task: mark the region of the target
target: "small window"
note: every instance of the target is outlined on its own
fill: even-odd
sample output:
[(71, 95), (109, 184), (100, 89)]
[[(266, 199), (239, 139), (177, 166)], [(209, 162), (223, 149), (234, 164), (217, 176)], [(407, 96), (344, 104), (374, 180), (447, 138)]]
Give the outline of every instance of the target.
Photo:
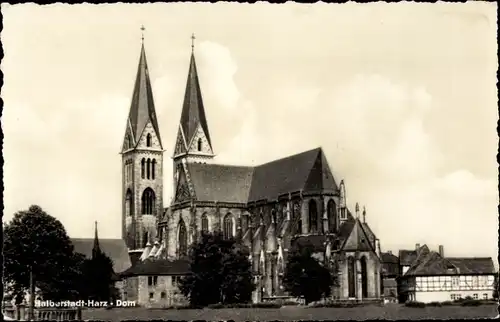
[(165, 299), (166, 297), (166, 292), (161, 292), (161, 299)]
[(478, 298), (478, 294), (476, 293), (474, 294), (473, 295), (473, 299), (477, 300)]
[(151, 147), (151, 134), (148, 133), (146, 139), (146, 143), (147, 147)]
[(451, 294), (451, 296), (450, 294), (451, 300), (455, 300), (455, 294)]
[(153, 285), (155, 285), (156, 287), (158, 280), (158, 276), (154, 276), (153, 279)]
[(152, 276), (148, 276), (148, 286), (152, 286), (153, 284), (153, 277)]
[(488, 299), (488, 294), (487, 293), (483, 293), (483, 299), (486, 300)]
[(198, 139), (197, 144), (197, 149), (198, 151), (202, 151), (202, 139), (200, 139), (202, 138)]
[(155, 293), (151, 292), (149, 294), (149, 299), (153, 299), (154, 298), (154, 294)]

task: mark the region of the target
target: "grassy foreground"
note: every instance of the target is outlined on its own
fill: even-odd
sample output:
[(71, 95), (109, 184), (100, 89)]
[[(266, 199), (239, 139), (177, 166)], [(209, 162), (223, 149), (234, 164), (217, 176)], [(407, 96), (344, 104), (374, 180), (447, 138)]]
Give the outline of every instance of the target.
[(482, 318), (495, 318), (498, 314), (496, 305), (486, 305), (475, 307), (452, 306), (415, 308), (407, 307), (397, 304), (389, 304), (385, 306), (371, 306), (347, 308), (319, 308), (297, 307), (283, 307), (278, 309), (266, 308), (211, 309), (196, 310), (192, 309), (176, 310), (136, 308), (117, 308), (109, 310), (103, 309), (90, 309), (82, 311), (82, 316), (84, 320), (122, 321), (127, 320), (197, 320), (218, 321), (223, 320), (246, 321), (272, 321), (279, 320), (283, 321), (304, 320), (338, 320), (395, 319), (459, 319)]

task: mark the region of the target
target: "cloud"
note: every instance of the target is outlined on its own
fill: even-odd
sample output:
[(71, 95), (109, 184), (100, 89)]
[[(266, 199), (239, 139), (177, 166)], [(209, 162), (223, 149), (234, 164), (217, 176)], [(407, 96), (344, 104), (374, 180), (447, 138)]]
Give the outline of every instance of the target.
[(234, 76), (237, 71), (237, 64), (231, 54), (230, 50), (226, 47), (217, 43), (209, 41), (204, 41), (199, 44), (199, 51), (197, 48), (198, 64), (198, 70), (203, 86), (203, 91), (209, 101), (214, 100), (219, 104), (212, 108), (222, 108), (230, 110), (235, 108), (240, 97), (240, 93), (234, 81)]

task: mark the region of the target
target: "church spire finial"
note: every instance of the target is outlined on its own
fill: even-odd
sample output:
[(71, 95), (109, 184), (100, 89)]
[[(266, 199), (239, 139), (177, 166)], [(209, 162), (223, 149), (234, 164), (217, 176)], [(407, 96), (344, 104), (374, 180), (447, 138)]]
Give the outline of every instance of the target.
[(143, 44), (144, 42), (144, 33), (145, 29), (144, 25), (141, 25), (141, 40)]
[(192, 33), (191, 37), (191, 41), (192, 53), (194, 53), (194, 42), (196, 38), (194, 33)]
[(94, 258), (100, 250), (98, 235), (97, 225), (97, 221), (95, 221), (95, 230), (94, 243), (92, 252), (93, 256)]

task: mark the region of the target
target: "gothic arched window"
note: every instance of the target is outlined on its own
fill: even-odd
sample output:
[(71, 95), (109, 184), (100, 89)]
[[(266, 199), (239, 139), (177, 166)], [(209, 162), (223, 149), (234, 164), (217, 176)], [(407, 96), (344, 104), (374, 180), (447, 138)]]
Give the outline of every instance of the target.
[(295, 234), (302, 234), (302, 221), (301, 217), (302, 217), (300, 206), (298, 203), (295, 203), (293, 207), (292, 213), (292, 217), (293, 219), (296, 223)]
[(148, 133), (146, 139), (146, 143), (147, 147), (151, 147), (151, 138), (152, 140), (151, 134)]
[(179, 257), (184, 256), (188, 255), (187, 254), (188, 246), (187, 248), (188, 242), (187, 230), (184, 222), (181, 217), (178, 226), (178, 251)]
[(146, 188), (143, 192), (141, 202), (142, 200), (142, 214), (153, 214), (153, 210), (155, 209), (155, 195), (154, 191), (150, 188)]
[(130, 189), (128, 189), (126, 193), (125, 200), (125, 213), (127, 217), (132, 215), (131, 210), (132, 212), (133, 207), (132, 200), (132, 193)]
[(242, 227), (242, 231), (246, 231), (249, 227), (249, 216), (248, 214), (244, 214), (244, 216), (243, 214), (241, 218), (242, 220), (242, 224), (241, 222)]
[(208, 225), (208, 221), (207, 214), (205, 213), (203, 213), (201, 219), (201, 231), (204, 233), (208, 233), (209, 231)]
[(147, 161), (147, 179), (150, 179), (151, 169), (151, 159), (148, 158)]
[(328, 225), (329, 231), (333, 233), (337, 233), (337, 224), (338, 220), (337, 216), (336, 207), (334, 201), (330, 199), (327, 204)]
[(152, 174), (151, 172), (152, 176), (151, 178), (154, 180), (155, 179), (156, 161), (154, 158), (152, 161)]
[(228, 239), (233, 237), (233, 219), (231, 213), (228, 213), (224, 218), (224, 228), (223, 230), (224, 238)]
[(313, 199), (312, 198), (309, 202), (309, 232), (316, 232), (318, 227), (317, 228), (318, 215), (317, 208), (317, 204), (315, 200)]
[(368, 296), (368, 288), (367, 269), (367, 261), (365, 257), (363, 256), (360, 261), (361, 267), (361, 276), (362, 292), (362, 296), (363, 298), (367, 298)]
[(354, 298), (356, 297), (355, 292), (355, 283), (356, 265), (355, 261), (353, 257), (349, 257), (348, 260), (348, 297), (350, 298)]
[(200, 137), (197, 142), (197, 149), (198, 151), (202, 151), (202, 140)]
[(145, 248), (147, 245), (149, 237), (149, 234), (146, 230), (144, 233), (143, 240), (142, 245), (143, 243), (142, 247)]
[(145, 160), (144, 157), (141, 161), (141, 176), (143, 180), (145, 177)]

